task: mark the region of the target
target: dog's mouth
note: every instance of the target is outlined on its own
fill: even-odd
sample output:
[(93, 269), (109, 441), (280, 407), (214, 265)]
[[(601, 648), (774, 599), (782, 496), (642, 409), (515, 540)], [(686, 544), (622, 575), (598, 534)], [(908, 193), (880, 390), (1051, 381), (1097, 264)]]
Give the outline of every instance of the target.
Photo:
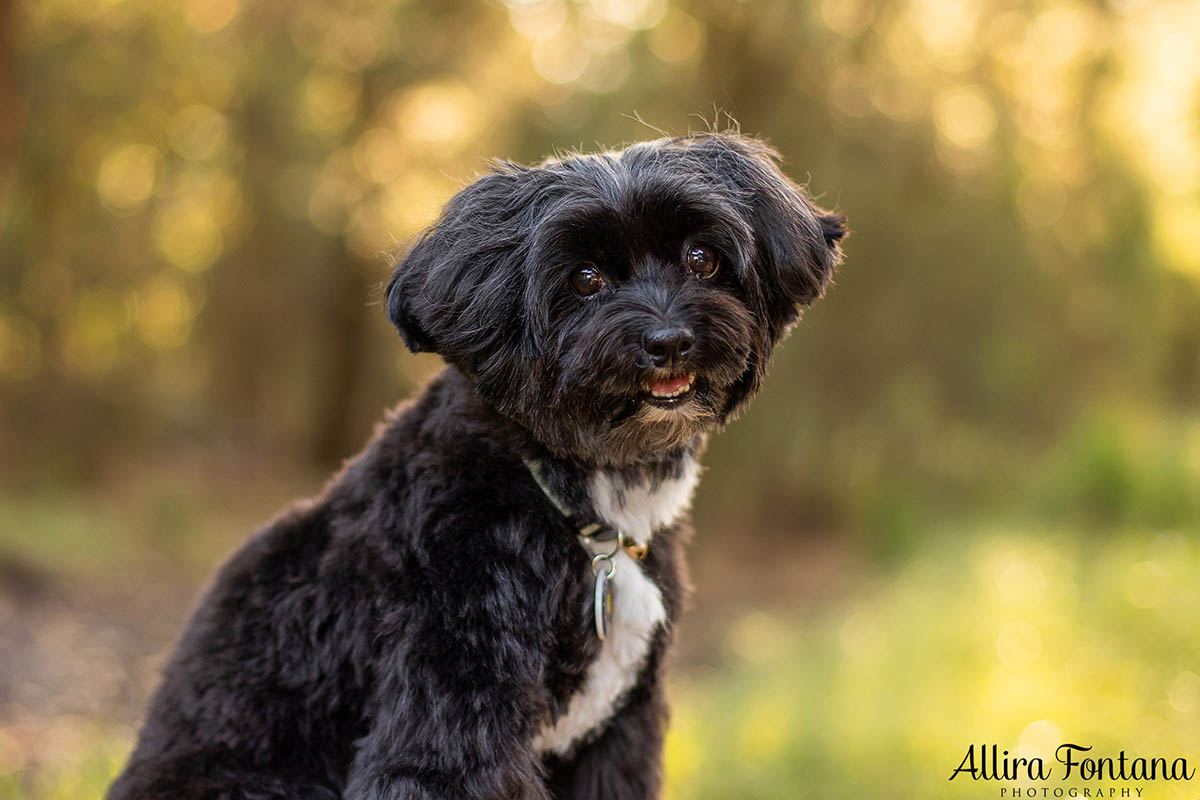
[(670, 408), (678, 406), (686, 402), (693, 397), (696, 392), (696, 376), (693, 372), (686, 374), (657, 379), (646, 383), (641, 394), (641, 399), (648, 404), (663, 408)]

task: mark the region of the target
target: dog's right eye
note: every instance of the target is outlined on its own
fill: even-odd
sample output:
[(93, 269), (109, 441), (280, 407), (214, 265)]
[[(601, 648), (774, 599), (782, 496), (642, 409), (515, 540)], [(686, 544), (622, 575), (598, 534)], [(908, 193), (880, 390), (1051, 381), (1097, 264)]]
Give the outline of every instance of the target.
[(696, 277), (702, 280), (711, 278), (717, 272), (719, 265), (719, 260), (716, 255), (711, 249), (701, 246), (695, 246), (688, 251), (686, 257), (688, 267)]
[(574, 272), (570, 279), (571, 286), (578, 295), (585, 297), (593, 295), (600, 291), (604, 285), (603, 277), (595, 267), (585, 267)]

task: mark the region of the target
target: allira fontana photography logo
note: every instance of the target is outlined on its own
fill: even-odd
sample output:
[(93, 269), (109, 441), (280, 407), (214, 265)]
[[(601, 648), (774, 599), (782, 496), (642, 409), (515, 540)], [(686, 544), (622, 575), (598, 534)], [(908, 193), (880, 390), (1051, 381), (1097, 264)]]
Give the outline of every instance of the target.
[(969, 745), (959, 764), (950, 774), (949, 781), (964, 780), (1000, 782), (998, 797), (1005, 798), (1093, 798), (1143, 797), (1144, 786), (1136, 785), (1154, 781), (1191, 781), (1197, 773), (1184, 756), (1132, 756), (1121, 750), (1115, 755), (1104, 755), (1093, 752), (1093, 746), (1066, 742), (1057, 746), (1051, 761), (1038, 756), (1016, 756), (994, 744)]

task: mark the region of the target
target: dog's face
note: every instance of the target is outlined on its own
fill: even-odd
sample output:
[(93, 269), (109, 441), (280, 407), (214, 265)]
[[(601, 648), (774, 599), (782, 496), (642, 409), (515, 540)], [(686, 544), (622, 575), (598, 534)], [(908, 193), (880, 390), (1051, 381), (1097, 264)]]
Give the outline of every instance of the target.
[(727, 421), (759, 388), (772, 349), (811, 302), (820, 296), (840, 256), (838, 242), (845, 233), (845, 218), (819, 210), (777, 167), (777, 155), (761, 142), (734, 134), (708, 134), (635, 145), (621, 152), (554, 159), (534, 168), (504, 164), (459, 192), (394, 272), (387, 293), (388, 312), (412, 351), (435, 351), (470, 375), (482, 396), (556, 453), (614, 467), (652, 459)]

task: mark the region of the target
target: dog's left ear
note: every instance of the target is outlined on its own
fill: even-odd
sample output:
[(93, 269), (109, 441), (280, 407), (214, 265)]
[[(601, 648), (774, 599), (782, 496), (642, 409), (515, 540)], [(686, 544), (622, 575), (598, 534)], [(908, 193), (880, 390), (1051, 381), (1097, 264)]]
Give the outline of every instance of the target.
[(777, 152), (761, 141), (734, 133), (719, 133), (689, 137), (682, 143), (689, 154), (700, 159), (703, 164), (734, 192), (736, 202), (745, 210), (758, 244), (759, 276), (775, 334), (781, 334), (799, 315), (798, 306), (806, 306), (821, 296), (841, 258), (840, 240), (848, 233), (844, 215), (826, 211), (815, 205), (801, 188), (781, 172)]
[(833, 248), (848, 233), (847, 220), (844, 214), (837, 213), (823, 213), (819, 218), (822, 233), (827, 246)]

